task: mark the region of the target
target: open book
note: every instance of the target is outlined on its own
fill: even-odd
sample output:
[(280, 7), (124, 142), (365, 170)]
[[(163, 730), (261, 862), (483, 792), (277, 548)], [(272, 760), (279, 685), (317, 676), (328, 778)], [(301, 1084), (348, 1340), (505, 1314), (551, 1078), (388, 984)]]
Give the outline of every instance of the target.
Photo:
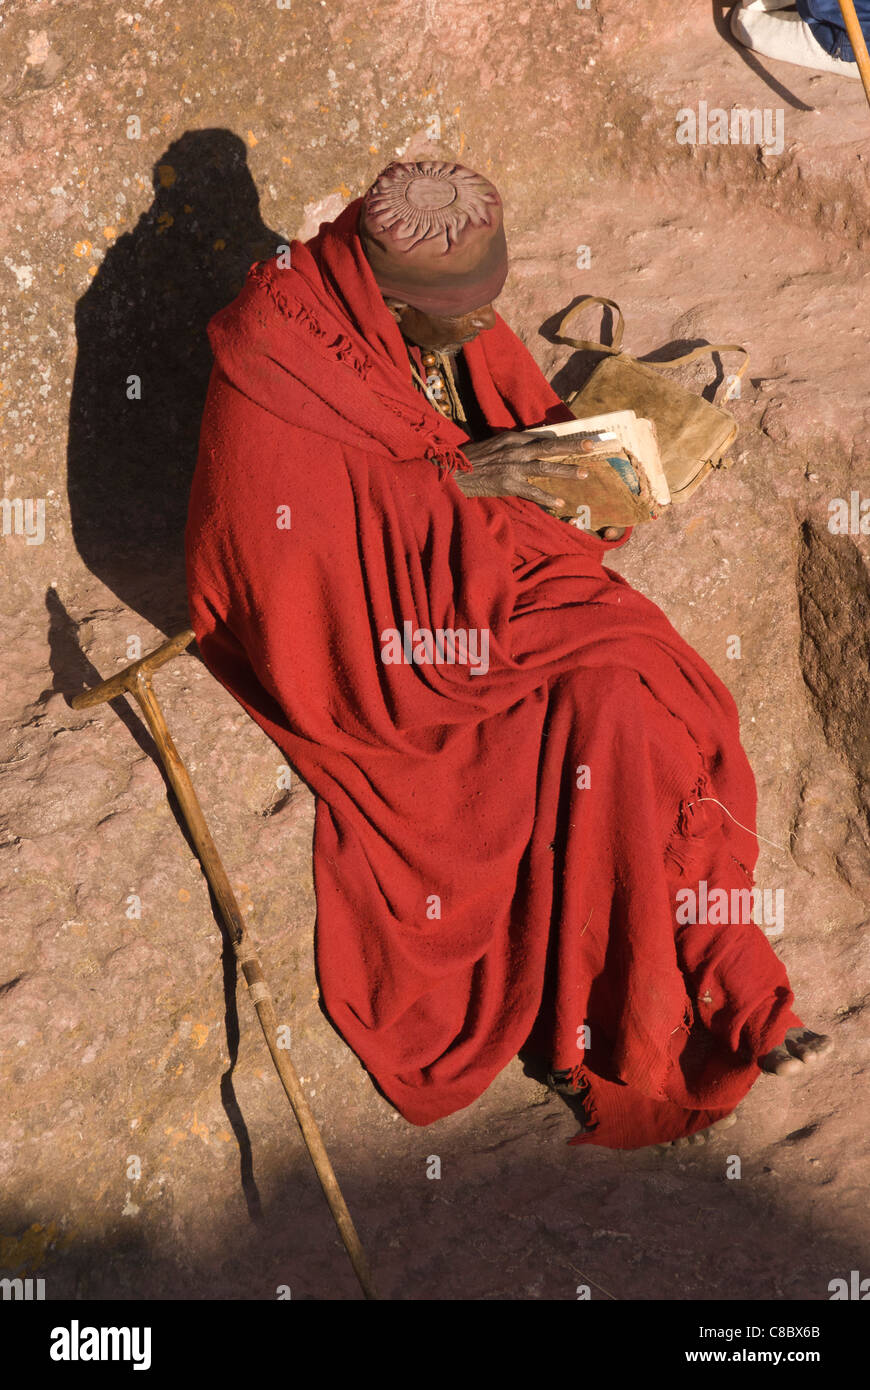
[[(660, 458), (654, 423), (630, 410), (620, 411), (537, 427), (519, 433), (516, 437), (523, 440), (555, 436), (566, 440), (565, 460), (576, 464), (588, 477), (576, 479), (530, 474), (529, 481), (554, 496), (564, 498), (567, 505), (556, 514), (586, 529), (595, 530), (608, 526), (627, 526), (654, 519), (672, 500)], [(591, 452), (581, 452), (578, 446), (583, 439), (592, 443)]]

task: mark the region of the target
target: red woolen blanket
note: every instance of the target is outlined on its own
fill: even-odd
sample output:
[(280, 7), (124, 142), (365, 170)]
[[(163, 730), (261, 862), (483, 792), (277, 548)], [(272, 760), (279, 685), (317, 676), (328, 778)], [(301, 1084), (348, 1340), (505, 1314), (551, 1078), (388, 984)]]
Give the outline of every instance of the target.
[[(414, 392), (402, 338), (375, 285), (355, 234), (359, 200), (308, 244), (292, 243), (292, 268), (255, 265), (241, 294), (208, 327), (215, 358), (191, 499), (187, 542), (192, 622), (205, 663), (267, 732), (318, 795), (314, 850), (317, 967), (324, 1005), (333, 1023), (404, 1117), (426, 1124), (473, 1102), (527, 1041), (558, 1069), (578, 1068), (596, 1127), (585, 1140), (624, 1148), (691, 1132), (735, 1106), (759, 1073), (753, 1058), (779, 1042), (795, 1019), (785, 972), (759, 927), (675, 926), (674, 893), (687, 885), (747, 887), (756, 858), (755, 840), (703, 797), (717, 797), (744, 826), (754, 826), (755, 790), (729, 692), (656, 607), (601, 563), (608, 546), (521, 500), (466, 499), (452, 480), (466, 437)], [(477, 398), (493, 431), (569, 416), (525, 349), (501, 319), (464, 350)], [(428, 655), (425, 636), (441, 629), (469, 632), (477, 661), (381, 660), (388, 631), (397, 631), (403, 656)]]

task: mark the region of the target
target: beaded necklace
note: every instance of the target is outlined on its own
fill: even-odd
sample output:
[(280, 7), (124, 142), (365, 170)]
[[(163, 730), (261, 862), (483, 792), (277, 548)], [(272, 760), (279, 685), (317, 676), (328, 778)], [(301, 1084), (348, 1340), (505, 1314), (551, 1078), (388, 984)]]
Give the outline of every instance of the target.
[(406, 344), (413, 378), (430, 402), (441, 414), (456, 422), (467, 423), (467, 419), (457, 387), (449, 355), (427, 349), (422, 352), (422, 361), (426, 374), (425, 381), (418, 371), (411, 355), (410, 345)]

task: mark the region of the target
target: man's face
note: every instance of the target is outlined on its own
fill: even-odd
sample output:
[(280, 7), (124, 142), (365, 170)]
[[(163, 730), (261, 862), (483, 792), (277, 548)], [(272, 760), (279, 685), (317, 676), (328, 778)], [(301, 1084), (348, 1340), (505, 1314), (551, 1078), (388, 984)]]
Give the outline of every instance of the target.
[(459, 317), (448, 317), (431, 315), (402, 302), (387, 298), (387, 306), (398, 324), (404, 337), (411, 342), (421, 347), (440, 351), (458, 351), (481, 332), (495, 326), (496, 318), (492, 303)]

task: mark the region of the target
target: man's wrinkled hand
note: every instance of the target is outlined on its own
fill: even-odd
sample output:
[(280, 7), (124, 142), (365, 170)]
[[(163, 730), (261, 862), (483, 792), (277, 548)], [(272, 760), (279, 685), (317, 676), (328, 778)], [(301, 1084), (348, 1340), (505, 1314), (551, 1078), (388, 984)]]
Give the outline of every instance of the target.
[[(466, 497), (517, 497), (534, 502), (551, 511), (564, 507), (564, 501), (531, 484), (528, 480), (530, 474), (578, 479), (589, 475), (575, 464), (564, 462), (568, 448), (564, 439), (542, 437), (532, 441), (519, 441), (513, 432), (506, 431), (486, 440), (465, 445), (462, 451), (473, 465), (473, 473), (454, 473), (453, 480)], [(591, 441), (583, 440), (571, 446), (572, 452), (583, 453), (591, 452)]]
[[(462, 451), (473, 465), (473, 473), (453, 475), (453, 479), (467, 497), (499, 496), (517, 496), (537, 503), (550, 511), (557, 511), (565, 502), (528, 482), (528, 474), (582, 478), (589, 475), (576, 465), (564, 462), (566, 443), (563, 437), (540, 438), (534, 441), (518, 441), (514, 432), (504, 431), (486, 440), (467, 444)], [(610, 526), (599, 530), (596, 534), (608, 541), (620, 540), (627, 528)], [(577, 453), (591, 453), (595, 449), (591, 440), (575, 441), (574, 447)]]

